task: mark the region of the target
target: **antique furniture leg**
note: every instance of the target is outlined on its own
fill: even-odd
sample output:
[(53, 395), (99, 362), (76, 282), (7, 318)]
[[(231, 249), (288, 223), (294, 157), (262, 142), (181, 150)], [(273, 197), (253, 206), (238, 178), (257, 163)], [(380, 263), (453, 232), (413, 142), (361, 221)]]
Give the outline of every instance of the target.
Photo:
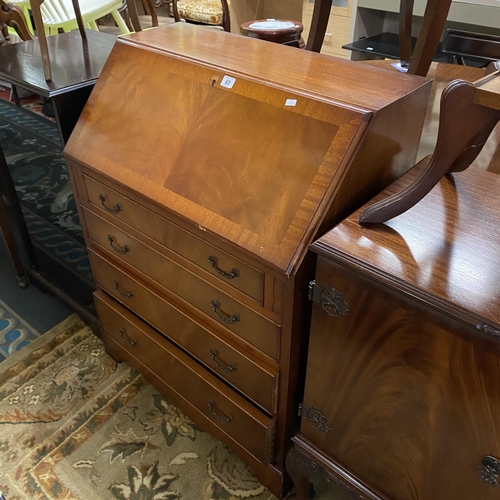
[(16, 32), (23, 41), (34, 39), (33, 35), (31, 34), (27, 25), (25, 17), (21, 10), (15, 5), (6, 3), (4, 0), (0, 0), (0, 26), (5, 25), (14, 28)]
[(461, 80), (456, 80), (450, 83), (443, 92), (441, 101), (439, 129), (436, 148), (429, 163), (418, 178), (401, 192), (377, 203), (369, 207), (361, 213), (359, 219), (360, 223), (382, 223), (403, 213), (420, 201), (439, 181), (447, 172), (459, 172), (465, 169), (476, 159), (493, 129), (500, 120), (500, 110), (476, 104), (474, 100), (478, 86), (482, 81), (498, 77), (499, 71), (474, 84)]
[(309, 480), (309, 478), (317, 474), (320, 470), (319, 466), (305, 455), (299, 451), (296, 447), (292, 447), (287, 455), (286, 462), (287, 469), (294, 484), (295, 488), (295, 492), (290, 493), (286, 498), (286, 500), (307, 500), (314, 496), (314, 490)]
[(131, 20), (134, 31), (138, 32), (143, 30), (142, 29), (139, 20), (139, 16), (137, 6), (135, 0), (126, 0), (127, 8)]
[(17, 90), (17, 88), (15, 85), (11, 85), (11, 100), (13, 100), (16, 106), (20, 107), (21, 105), (19, 97)]
[[(415, 75), (426, 76), (437, 49), (451, 4), (451, 0), (428, 0), (425, 11), (422, 25), (419, 34), (415, 48), (412, 55), (408, 72)], [(407, 3), (413, 3), (413, 0), (407, 0)]]
[(36, 31), (40, 47), (43, 65), (45, 80), (48, 81), (52, 81), (52, 74), (50, 61), (45, 31), (44, 28), (42, 16), (40, 8), (44, 0), (31, 0), (30, 4), (31, 6)]
[[(39, 41), (45, 77), (46, 81), (52, 81), (52, 73), (46, 37), (41, 11), (41, 5), (44, 0), (31, 0), (31, 7), (35, 24), (37, 35)], [(77, 22), (82, 39), (86, 40), (87, 36), (85, 30), (78, 0), (72, 0), (73, 5)]]
[(412, 17), (414, 4), (414, 0), (401, 0), (400, 3), (399, 30), (399, 47), (401, 67), (407, 69), (409, 68), (412, 52), (411, 40), (412, 22)]
[(81, 11), (78, 0), (72, 0), (72, 2), (78, 26), (82, 39), (86, 40), (87, 36), (86, 34), (82, 16)]
[(306, 49), (311, 51), (320, 52), (324, 39), (328, 22), (331, 5), (331, 0), (317, 0), (314, 5), (314, 7), (310, 31), (307, 42)]
[(22, 215), (20, 206), (14, 186), (3, 152), (0, 147), (0, 228), (7, 248), (11, 256), (17, 275), (20, 287), (25, 288), (28, 283), (28, 279), (19, 252), (15, 239), (11, 223), (8, 216), (7, 209), (7, 204), (11, 207), (17, 223), (17, 228), (20, 233), (30, 264), (36, 267), (36, 262), (33, 250)]

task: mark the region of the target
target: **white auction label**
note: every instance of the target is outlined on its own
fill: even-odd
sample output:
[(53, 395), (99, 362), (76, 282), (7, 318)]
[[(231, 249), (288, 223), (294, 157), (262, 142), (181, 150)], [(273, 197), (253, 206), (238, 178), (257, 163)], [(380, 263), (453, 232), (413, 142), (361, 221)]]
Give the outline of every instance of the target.
[(222, 79), (220, 85), (223, 87), (231, 89), (233, 86), (236, 80), (235, 78), (225, 75)]
[(287, 99), (285, 103), (285, 106), (296, 106), (297, 100), (295, 99)]

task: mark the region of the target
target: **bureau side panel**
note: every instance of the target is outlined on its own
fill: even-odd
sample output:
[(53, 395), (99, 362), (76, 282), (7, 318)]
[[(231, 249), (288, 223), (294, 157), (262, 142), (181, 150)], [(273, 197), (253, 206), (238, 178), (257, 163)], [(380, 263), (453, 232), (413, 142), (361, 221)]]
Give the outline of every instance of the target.
[(370, 122), (368, 128), (349, 169), (338, 189), (334, 199), (321, 225), (318, 236), (323, 234), (344, 218), (370, 199), (415, 164), (431, 87), (429, 82), (377, 112)]

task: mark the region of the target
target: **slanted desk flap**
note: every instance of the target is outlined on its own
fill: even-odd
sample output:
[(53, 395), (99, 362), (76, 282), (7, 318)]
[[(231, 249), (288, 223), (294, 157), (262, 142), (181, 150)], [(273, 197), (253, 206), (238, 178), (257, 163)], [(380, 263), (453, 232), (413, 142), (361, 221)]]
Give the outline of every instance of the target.
[(207, 66), (163, 52), (117, 43), (65, 151), (67, 155), (130, 188), (197, 225), (236, 244), (276, 267), (288, 272), (303, 253), (349, 166), (351, 158), (372, 113), (302, 93), (275, 87), (226, 69)]

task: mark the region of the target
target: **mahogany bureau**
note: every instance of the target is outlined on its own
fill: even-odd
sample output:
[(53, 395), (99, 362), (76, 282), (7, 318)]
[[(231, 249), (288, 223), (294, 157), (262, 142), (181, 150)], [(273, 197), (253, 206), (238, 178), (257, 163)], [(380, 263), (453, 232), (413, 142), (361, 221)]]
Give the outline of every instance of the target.
[(292, 483), (285, 472), (285, 457), (298, 424), (297, 408), (302, 392), (310, 308), (307, 298), (308, 281), (314, 276), (315, 256), (307, 252), (310, 242), (414, 164), (430, 86), (429, 80), (401, 75), (245, 37), (180, 24), (135, 34), (118, 41), (65, 149), (98, 289), (94, 296), (107, 349), (115, 357), (136, 367), (199, 425), (231, 447), (274, 494), (281, 498)]
[[(409, 211), (385, 223), (366, 227), (359, 226), (357, 211), (311, 246), (319, 255), (315, 281), (311, 286), (314, 302), (300, 434), (294, 437), (295, 446), (287, 458), (288, 469), (298, 486), (297, 500), (307, 499), (307, 476), (321, 469), (354, 500), (493, 500), (499, 498), (500, 458), (500, 175), (472, 168), (444, 179), (428, 195)], [(413, 168), (376, 200), (400, 191), (416, 173)]]

